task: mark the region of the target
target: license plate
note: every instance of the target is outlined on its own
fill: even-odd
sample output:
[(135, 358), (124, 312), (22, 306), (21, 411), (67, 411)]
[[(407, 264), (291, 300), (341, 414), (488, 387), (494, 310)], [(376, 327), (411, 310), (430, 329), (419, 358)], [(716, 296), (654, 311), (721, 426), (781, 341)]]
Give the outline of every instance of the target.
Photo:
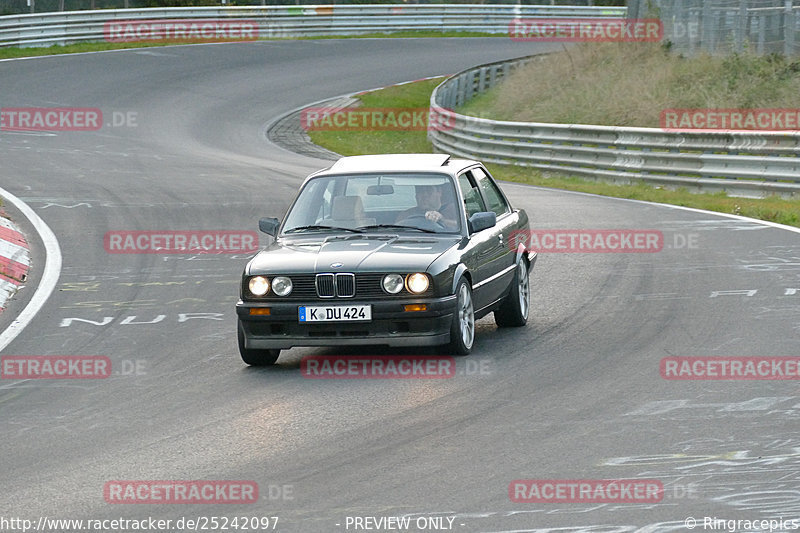
[(351, 306), (299, 306), (299, 322), (322, 322), (345, 321), (371, 321), (371, 305), (353, 305)]

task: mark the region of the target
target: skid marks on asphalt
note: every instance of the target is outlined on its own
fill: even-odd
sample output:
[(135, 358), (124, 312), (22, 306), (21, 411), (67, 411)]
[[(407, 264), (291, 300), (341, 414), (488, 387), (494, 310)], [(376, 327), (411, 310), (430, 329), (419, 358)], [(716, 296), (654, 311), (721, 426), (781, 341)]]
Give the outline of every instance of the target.
[(172, 328), (177, 324), (218, 322), (223, 321), (226, 314), (232, 316), (232, 308), (237, 298), (239, 276), (221, 272), (217, 269), (191, 268), (180, 274), (158, 271), (168, 269), (150, 268), (141, 270), (125, 270), (99, 275), (64, 275), (58, 287), (58, 327), (92, 327), (162, 325)]

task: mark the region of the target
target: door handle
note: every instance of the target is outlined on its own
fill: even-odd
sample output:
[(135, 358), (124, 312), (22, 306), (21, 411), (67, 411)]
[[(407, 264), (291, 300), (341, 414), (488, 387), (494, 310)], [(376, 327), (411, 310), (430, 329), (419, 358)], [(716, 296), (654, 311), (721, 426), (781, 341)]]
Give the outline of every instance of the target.
[(504, 244), (503, 235), (502, 233), (498, 235), (498, 237), (501, 247)]

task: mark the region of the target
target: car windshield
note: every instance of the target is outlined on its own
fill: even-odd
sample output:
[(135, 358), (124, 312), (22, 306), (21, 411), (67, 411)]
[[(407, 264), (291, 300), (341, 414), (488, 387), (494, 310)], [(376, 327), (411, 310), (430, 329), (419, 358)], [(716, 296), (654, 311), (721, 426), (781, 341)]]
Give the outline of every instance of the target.
[(283, 229), (283, 234), (301, 234), (306, 232), (357, 231), (367, 233), (373, 231), (404, 231), (434, 233), (457, 233), (461, 231), (461, 217), (454, 186), (451, 177), (441, 174), (405, 174), (392, 174), (320, 176), (309, 180), (300, 192), (296, 201), (287, 216)]

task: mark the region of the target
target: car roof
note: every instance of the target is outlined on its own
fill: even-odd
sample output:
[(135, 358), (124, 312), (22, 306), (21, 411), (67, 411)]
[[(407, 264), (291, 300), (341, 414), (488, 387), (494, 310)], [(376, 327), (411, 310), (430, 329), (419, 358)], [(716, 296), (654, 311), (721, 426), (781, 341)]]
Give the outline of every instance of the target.
[(467, 167), (476, 164), (476, 161), (457, 159), (453, 159), (447, 154), (383, 154), (379, 155), (367, 155), (343, 157), (337, 161), (329, 168), (314, 174), (314, 176), (322, 175), (337, 174), (387, 172), (443, 172), (453, 175)]

